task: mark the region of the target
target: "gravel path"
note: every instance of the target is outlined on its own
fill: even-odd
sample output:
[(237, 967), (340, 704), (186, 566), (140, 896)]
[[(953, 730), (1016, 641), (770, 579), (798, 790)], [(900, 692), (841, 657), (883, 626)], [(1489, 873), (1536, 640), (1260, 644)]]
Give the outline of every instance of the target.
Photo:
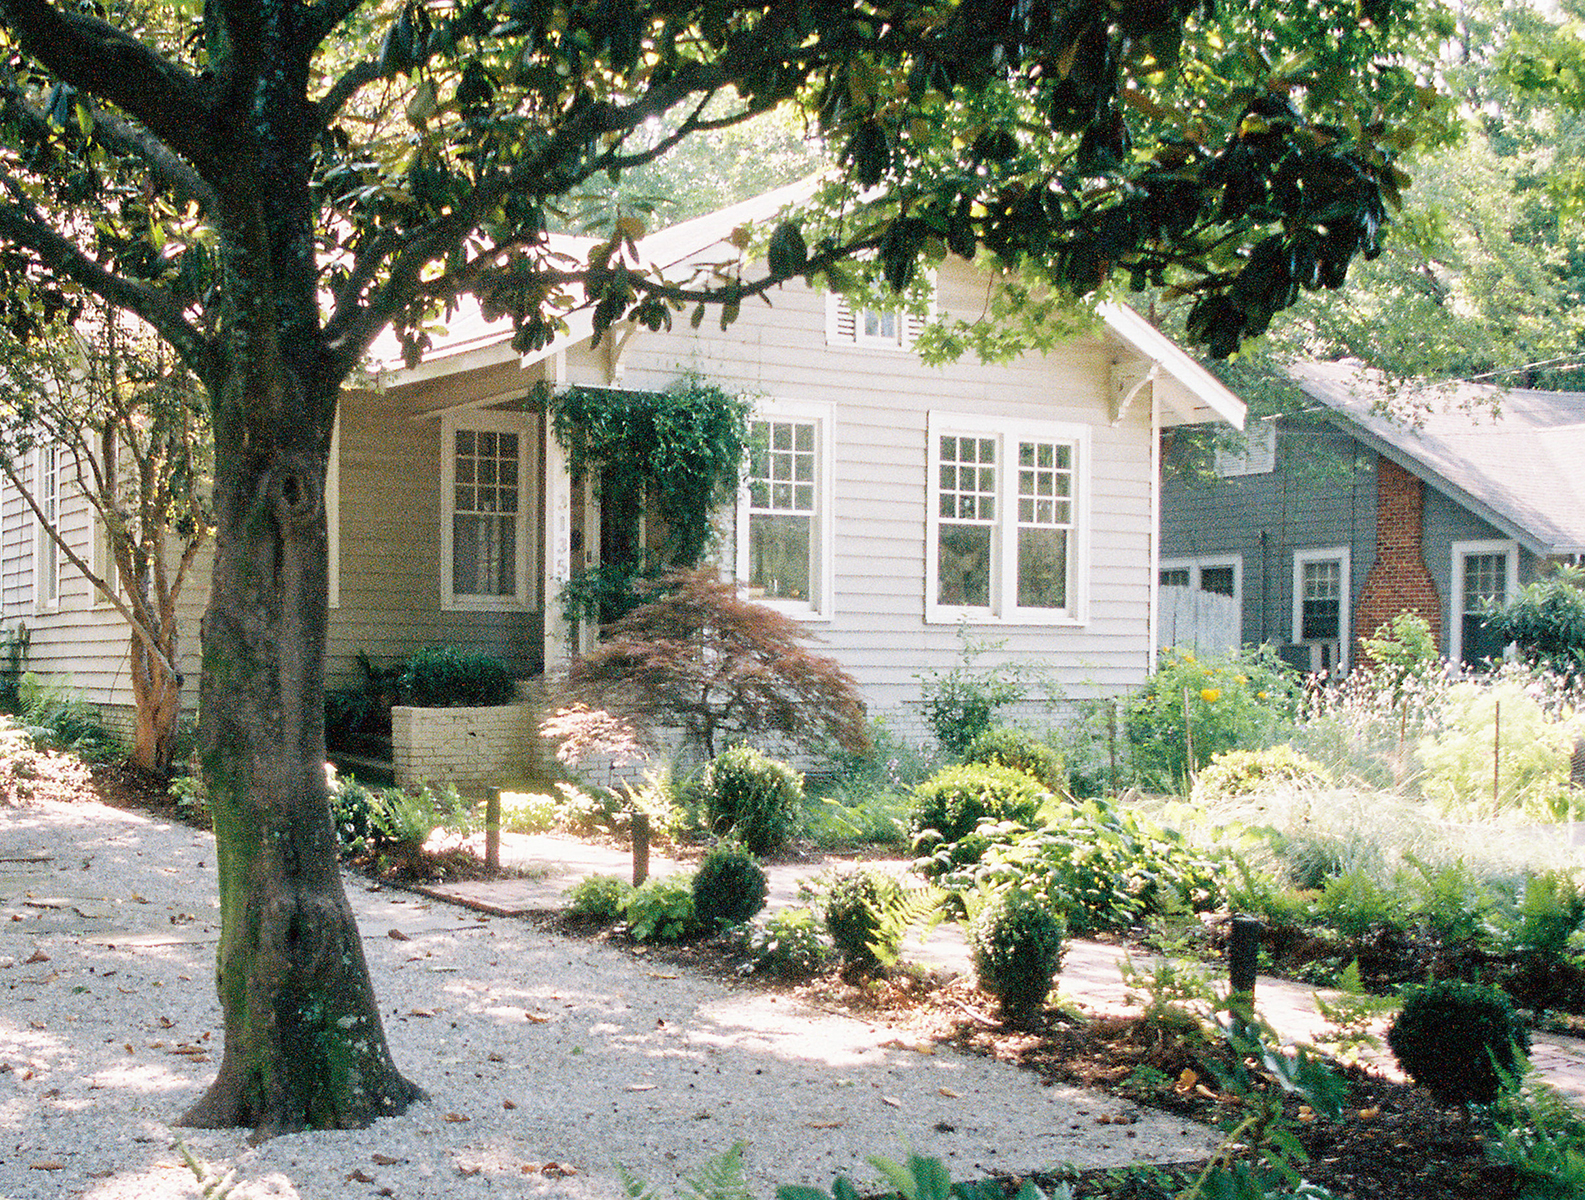
[(234, 1171), (237, 1198), (394, 1196), (404, 1200), (498, 1196), (619, 1197), (619, 1165), (667, 1193), (703, 1162), (742, 1141), (747, 1178), (755, 1195), (770, 1197), (779, 1182), (828, 1186), (839, 1172), (870, 1183), (869, 1155), (901, 1159), (914, 1150), (946, 1159), (954, 1175), (1202, 1157), (1212, 1144), (1205, 1129), (1083, 1090), (1049, 1087), (1007, 1065), (906, 1042), (884, 1027), (822, 1013), (779, 997), (653, 966), (620, 951), (543, 934), (518, 919), (499, 920), (347, 878), (395, 1059), (433, 1099), (367, 1130), (286, 1136), (249, 1148), (242, 1132), (174, 1131), (166, 1124), (202, 1092), (218, 1064), (219, 1015), (211, 981), (218, 928), (211, 836), (92, 803), (0, 807), (0, 1198), (154, 1200), (203, 1194), (175, 1146), (177, 1134), (216, 1177)]

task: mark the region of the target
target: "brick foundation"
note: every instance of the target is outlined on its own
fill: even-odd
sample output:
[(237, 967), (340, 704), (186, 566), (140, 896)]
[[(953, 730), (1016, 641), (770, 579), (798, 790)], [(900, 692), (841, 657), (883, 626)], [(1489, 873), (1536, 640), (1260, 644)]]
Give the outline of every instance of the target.
[[(1442, 600), (1423, 557), (1423, 482), (1393, 461), (1377, 456), (1377, 524), (1375, 560), (1366, 577), (1355, 617), (1355, 640), (1373, 635), (1381, 626), (1403, 612), (1416, 612), (1429, 623), (1435, 645), (1442, 645)], [(1354, 661), (1364, 660), (1362, 652)]]
[(423, 779), (434, 784), (452, 783), (465, 794), (534, 779), (543, 760), (539, 732), (542, 709), (537, 702), (521, 702), (491, 707), (416, 708), (396, 705), (392, 710), (392, 752), (396, 784), (404, 787)]

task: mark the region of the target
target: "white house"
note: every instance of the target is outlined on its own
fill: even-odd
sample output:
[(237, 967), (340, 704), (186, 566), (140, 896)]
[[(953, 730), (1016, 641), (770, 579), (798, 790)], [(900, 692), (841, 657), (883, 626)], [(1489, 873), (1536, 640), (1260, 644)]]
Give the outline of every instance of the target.
[[(1169, 425), (1217, 420), (1242, 425), (1243, 404), (1129, 308), (1104, 306), (1094, 334), (996, 366), (967, 360), (929, 368), (910, 347), (910, 325), (892, 313), (852, 312), (845, 302), (793, 282), (722, 330), (714, 320), (657, 333), (622, 325), (591, 347), (588, 313), (573, 314), (570, 333), (539, 354), (515, 353), (507, 330), (460, 311), (444, 340), (411, 369), (386, 345), (370, 361), (369, 386), (345, 393), (330, 476), (331, 582), (329, 677), (354, 679), (356, 654), (391, 663), (428, 644), (463, 643), (503, 655), (524, 678), (553, 670), (577, 652), (555, 599), (564, 581), (600, 555), (599, 499), (574, 483), (534, 395), (538, 383), (658, 392), (687, 371), (754, 399), (756, 430), (769, 449), (733, 513), (722, 514), (723, 563), (765, 600), (794, 614), (858, 680), (871, 709), (917, 725), (918, 673), (952, 666), (967, 635), (998, 644), (997, 656), (1036, 664), (1073, 698), (1138, 686), (1153, 667), (1160, 430)], [(30, 624), (32, 669), (69, 675), (90, 700), (125, 705), (123, 632), (67, 568), (51, 594), (34, 519), (9, 492), (4, 499), (4, 619)], [(671, 265), (733, 256), (723, 239), (739, 224), (771, 218), (789, 196), (774, 193), (647, 237), (638, 247), (641, 261)], [(983, 310), (987, 280), (980, 267), (950, 259), (935, 271), (936, 310), (972, 318)], [(94, 531), (65, 493), (59, 519), (85, 545)], [(195, 619), (184, 650), (189, 680), (197, 673)], [(200, 585), (188, 597), (194, 615), (204, 599)]]

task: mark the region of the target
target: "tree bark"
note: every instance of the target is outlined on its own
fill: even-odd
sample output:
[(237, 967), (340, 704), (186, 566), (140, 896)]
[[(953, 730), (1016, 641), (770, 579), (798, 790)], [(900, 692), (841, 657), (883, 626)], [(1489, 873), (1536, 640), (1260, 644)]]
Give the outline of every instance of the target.
[[(130, 636), (130, 677), (135, 706), (135, 724), (132, 763), (143, 770), (160, 774), (168, 773), (172, 767), (179, 730), (181, 706), (181, 680), (168, 671), (158, 655), (151, 653), (140, 634), (134, 631)], [(168, 660), (175, 661), (175, 644), (168, 647)]]
[(203, 624), (200, 748), (217, 841), (222, 927), (216, 979), (226, 1024), (224, 1052), (217, 1079), (180, 1123), (205, 1127), (252, 1126), (256, 1139), (307, 1128), (354, 1128), (403, 1109), (424, 1093), (400, 1075), (389, 1055), (355, 922), (341, 882), (324, 772), (323, 675), (327, 571), (324, 490), (328, 421), (321, 437), (312, 422), (278, 423), (269, 447), (237, 436), (237, 422), (217, 422), (216, 554), (211, 599)]

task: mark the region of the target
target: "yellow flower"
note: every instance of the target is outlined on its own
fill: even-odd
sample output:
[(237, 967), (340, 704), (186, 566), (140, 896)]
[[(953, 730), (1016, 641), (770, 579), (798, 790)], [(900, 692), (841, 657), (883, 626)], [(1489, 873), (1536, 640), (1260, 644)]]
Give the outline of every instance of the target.
[(1268, 693), (1265, 691), (1258, 691), (1257, 694), (1257, 698), (1263, 700), (1268, 698)]
[(1235, 676), (1236, 682), (1241, 685), (1248, 683), (1248, 677), (1244, 675), (1240, 674)]
[(1182, 661), (1188, 664), (1193, 664), (1197, 661), (1195, 655), (1192, 653), (1184, 653)]
[(1220, 698), (1221, 690), (1216, 688), (1205, 688), (1200, 691), (1200, 696), (1203, 702), (1207, 704), (1213, 704)]

